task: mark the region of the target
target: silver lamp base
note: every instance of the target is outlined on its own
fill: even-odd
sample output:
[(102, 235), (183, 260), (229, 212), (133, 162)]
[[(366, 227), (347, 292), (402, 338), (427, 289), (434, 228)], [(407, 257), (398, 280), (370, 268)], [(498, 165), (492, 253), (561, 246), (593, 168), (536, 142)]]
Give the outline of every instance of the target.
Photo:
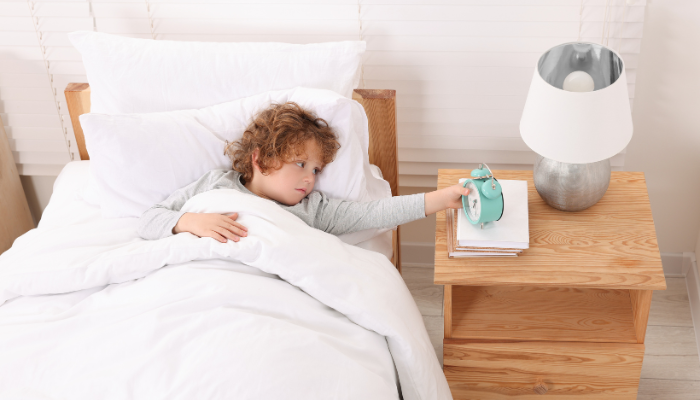
[(533, 172), (534, 184), (539, 194), (546, 203), (554, 208), (564, 211), (579, 211), (591, 207), (601, 199), (609, 186), (611, 171), (609, 159), (593, 163), (583, 164), (573, 164), (560, 162), (538, 155)]

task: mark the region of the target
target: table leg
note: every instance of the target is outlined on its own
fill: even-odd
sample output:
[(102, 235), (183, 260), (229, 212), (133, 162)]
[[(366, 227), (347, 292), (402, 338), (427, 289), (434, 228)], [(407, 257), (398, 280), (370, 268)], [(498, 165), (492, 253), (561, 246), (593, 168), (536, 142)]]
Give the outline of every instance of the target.
[(444, 316), (444, 338), (452, 338), (452, 285), (445, 285), (444, 288), (443, 314)]
[(629, 290), (632, 307), (637, 343), (643, 344), (644, 343), (647, 326), (653, 291), (651, 290), (633, 290)]

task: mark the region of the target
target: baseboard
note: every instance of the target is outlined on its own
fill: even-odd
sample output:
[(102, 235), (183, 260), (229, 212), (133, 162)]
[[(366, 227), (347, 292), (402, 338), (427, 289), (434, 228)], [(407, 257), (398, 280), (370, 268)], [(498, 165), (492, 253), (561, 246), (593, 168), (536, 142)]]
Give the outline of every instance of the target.
[(402, 266), (409, 267), (432, 267), (434, 264), (434, 259), (435, 247), (433, 242), (401, 242), (401, 260)]
[(691, 252), (684, 252), (684, 266), (687, 266), (686, 283), (687, 287), (691, 313), (696, 339), (696, 343), (699, 350), (700, 350), (700, 273), (695, 253)]

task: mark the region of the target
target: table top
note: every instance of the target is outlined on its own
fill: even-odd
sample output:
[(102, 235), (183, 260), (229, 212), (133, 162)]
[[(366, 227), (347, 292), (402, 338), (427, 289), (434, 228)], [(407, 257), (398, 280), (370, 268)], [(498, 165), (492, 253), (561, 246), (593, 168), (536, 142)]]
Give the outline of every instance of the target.
[[(532, 171), (493, 170), (494, 176), (504, 180), (526, 180), (528, 184), (528, 199), (530, 246), (517, 257), (448, 258), (444, 210), (437, 214), (435, 252), (435, 284), (447, 285), (495, 286), (499, 285), (569, 287), (618, 289), (662, 290), (666, 287), (644, 175), (640, 172), (613, 171), (608, 190), (600, 201), (588, 209), (576, 212), (559, 211), (546, 204), (534, 187)], [(469, 176), (470, 170), (439, 169), (438, 189), (456, 184), (460, 178)]]

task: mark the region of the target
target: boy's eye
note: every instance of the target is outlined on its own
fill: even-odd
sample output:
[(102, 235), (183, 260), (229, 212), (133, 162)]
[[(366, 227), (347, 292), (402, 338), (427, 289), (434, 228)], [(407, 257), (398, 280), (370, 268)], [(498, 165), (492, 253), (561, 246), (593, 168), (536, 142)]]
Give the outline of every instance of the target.
[[(320, 173), (322, 169), (316, 168), (313, 169), (313, 174), (315, 175)], [(305, 166), (305, 162), (296, 162), (296, 166), (297, 165), (302, 168), (306, 167)]]

